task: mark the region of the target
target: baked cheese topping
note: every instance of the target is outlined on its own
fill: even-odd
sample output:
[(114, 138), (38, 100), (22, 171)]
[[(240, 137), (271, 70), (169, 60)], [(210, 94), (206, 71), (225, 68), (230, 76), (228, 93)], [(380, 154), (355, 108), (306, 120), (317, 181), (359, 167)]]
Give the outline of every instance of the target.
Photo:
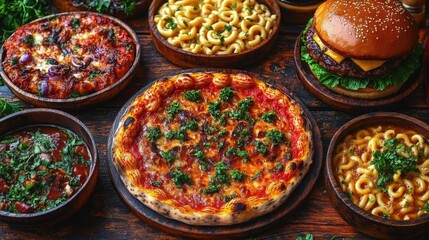
[[(236, 85), (216, 85), (215, 80), (204, 87), (198, 88), (182, 87), (174, 89), (168, 81), (158, 82), (135, 100), (128, 113), (122, 118), (123, 124), (116, 136), (116, 142), (121, 143), (114, 153), (123, 167), (127, 175), (137, 187), (151, 193), (159, 199), (165, 200), (167, 204), (193, 212), (210, 212), (212, 208), (233, 211), (227, 207), (230, 201), (244, 203), (254, 206), (277, 197), (288, 188), (292, 188), (294, 180), (300, 171), (307, 166), (311, 150), (310, 135), (305, 129), (306, 124), (299, 106), (279, 91), (270, 88), (261, 82), (240, 82)], [(212, 73), (196, 73), (192, 77), (187, 75), (178, 76), (176, 81), (193, 82), (189, 79), (216, 78)], [(247, 80), (251, 78), (243, 74), (236, 78)]]
[[(315, 34), (313, 38), (313, 39), (318, 45), (322, 51), (325, 49), (324, 54), (325, 54), (332, 58), (333, 60), (339, 64), (345, 59), (345, 57), (328, 48), (321, 40), (317, 34)], [(386, 61), (380, 60), (360, 60), (351, 58), (351, 60), (363, 70), (365, 71), (369, 71), (377, 68), (383, 65)]]
[(61, 16), (47, 20), (21, 26), (5, 43), (6, 57), (2, 64), (7, 75), (15, 85), (27, 92), (49, 98), (71, 98), (90, 94), (106, 88), (113, 84), (125, 75), (134, 61), (136, 47), (130, 33), (109, 19), (96, 14), (75, 13)]

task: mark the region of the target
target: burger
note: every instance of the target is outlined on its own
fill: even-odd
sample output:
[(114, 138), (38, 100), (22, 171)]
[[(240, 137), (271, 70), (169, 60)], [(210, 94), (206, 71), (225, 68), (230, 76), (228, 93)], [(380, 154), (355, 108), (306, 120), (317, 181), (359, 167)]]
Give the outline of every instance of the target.
[(398, 91), (420, 66), (421, 62), (422, 49), (418, 42), (418, 26), (414, 19), (401, 3), (395, 0), (328, 0), (319, 6), (314, 15), (307, 25), (302, 38), (301, 59), (308, 64), (311, 71), (322, 84), (339, 94), (354, 98), (367, 99), (383, 98)]

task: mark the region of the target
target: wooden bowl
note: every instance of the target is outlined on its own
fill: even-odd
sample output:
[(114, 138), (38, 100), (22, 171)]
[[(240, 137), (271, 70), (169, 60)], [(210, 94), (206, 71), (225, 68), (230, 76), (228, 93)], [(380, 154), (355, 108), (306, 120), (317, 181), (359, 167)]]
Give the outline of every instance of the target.
[(322, 101), (331, 106), (338, 109), (351, 112), (374, 110), (384, 108), (394, 108), (399, 106), (417, 89), (423, 80), (425, 63), (423, 62), (421, 67), (413, 73), (410, 77), (401, 87), (397, 92), (384, 98), (368, 100), (366, 99), (359, 99), (346, 96), (336, 93), (324, 85), (314, 76), (307, 63), (301, 60), (301, 49), (302, 43), (301, 39), (302, 33), (296, 39), (294, 51), (294, 58), (295, 68), (299, 79), (305, 88), (311, 93)]
[(281, 21), (281, 13), (276, 0), (258, 0), (258, 2), (266, 5), (271, 11), (271, 13), (277, 15), (277, 19), (271, 33), (268, 38), (254, 48), (243, 51), (239, 53), (219, 55), (211, 55), (199, 53), (192, 53), (184, 50), (171, 44), (161, 35), (157, 29), (154, 17), (157, 13), (159, 9), (167, 0), (153, 0), (149, 8), (149, 12), (148, 16), (149, 20), (149, 26), (152, 38), (156, 48), (167, 60), (179, 66), (188, 68), (195, 67), (209, 67), (232, 68), (236, 68), (246, 66), (255, 63), (260, 62), (261, 58), (267, 54), (273, 46), (278, 35)]
[(417, 236), (429, 231), (429, 216), (424, 216), (415, 220), (396, 221), (373, 215), (353, 203), (342, 189), (335, 176), (333, 162), (334, 151), (336, 146), (345, 136), (365, 127), (377, 124), (390, 124), (408, 128), (414, 130), (424, 136), (429, 138), (429, 125), (419, 120), (409, 116), (397, 113), (389, 112), (379, 112), (362, 115), (348, 122), (336, 132), (331, 141), (326, 156), (325, 183), (327, 187), (328, 195), (332, 204), (339, 215), (348, 223), (359, 231), (376, 238), (393, 239), (413, 239)]
[[(108, 170), (113, 184), (121, 199), (130, 210), (139, 218), (147, 224), (170, 234), (183, 237), (187, 237), (195, 239), (235, 239), (249, 237), (249, 235), (269, 229), (277, 221), (286, 221), (298, 210), (305, 200), (310, 194), (317, 181), (322, 166), (323, 158), (323, 149), (319, 127), (310, 112), (298, 98), (285, 87), (270, 80), (270, 76), (264, 76), (257, 74), (238, 70), (224, 69), (191, 69), (174, 73), (173, 75), (184, 73), (201, 72), (240, 73), (248, 74), (258, 79), (262, 79), (266, 80), (267, 84), (272, 85), (288, 96), (296, 101), (301, 107), (307, 120), (311, 123), (312, 129), (314, 153), (313, 162), (308, 172), (299, 185), (291, 194), (285, 202), (272, 212), (244, 223), (227, 225), (211, 226), (201, 226), (191, 225), (168, 218), (151, 209), (144, 204), (132, 195), (122, 181), (120, 174), (113, 161), (112, 146), (115, 132), (118, 127), (121, 118), (129, 105), (140, 95), (152, 86), (156, 81), (149, 84), (140, 90), (128, 100), (118, 113), (111, 130), (108, 141), (108, 162)], [(168, 75), (158, 80), (159, 82), (168, 77)]]
[[(0, 76), (3, 78), (4, 82), (13, 93), (23, 100), (38, 107), (43, 107), (59, 109), (78, 109), (99, 103), (113, 97), (121, 91), (133, 78), (139, 66), (139, 62), (141, 57), (141, 47), (137, 35), (127, 24), (116, 18), (106, 15), (98, 14), (113, 21), (117, 25), (125, 29), (134, 40), (136, 47), (135, 57), (133, 63), (127, 73), (113, 84), (103, 90), (79, 97), (74, 98), (62, 99), (49, 98), (38, 96), (23, 90), (18, 87), (12, 82), (3, 68), (3, 62), (7, 52), (3, 46), (0, 50)], [(29, 24), (33, 23), (42, 22), (53, 17), (55, 17), (77, 13), (86, 14), (95, 14), (97, 13), (88, 12), (82, 11), (84, 12), (75, 12), (61, 13), (48, 16), (30, 22)]]
[(43, 225), (51, 225), (67, 218), (77, 211), (86, 203), (94, 189), (96, 184), (99, 170), (99, 161), (95, 142), (91, 133), (87, 127), (80, 121), (76, 118), (69, 114), (58, 110), (40, 108), (36, 108), (15, 113), (0, 119), (0, 136), (24, 127), (41, 125), (56, 126), (71, 130), (85, 141), (88, 147), (91, 158), (91, 162), (89, 175), (86, 181), (78, 191), (70, 198), (61, 204), (51, 209), (37, 213), (23, 214), (0, 211), (0, 220), (6, 222), (20, 224)]
[[(76, 0), (52, 0), (52, 6), (60, 12), (84, 11), (96, 11), (94, 8), (90, 9), (87, 7), (76, 4)], [(103, 12), (104, 14), (108, 14), (124, 20), (129, 19), (140, 17), (144, 11), (149, 5), (150, 0), (139, 0), (141, 1), (137, 1), (135, 9), (128, 16), (125, 12), (121, 11), (116, 11), (112, 13), (107, 12)]]

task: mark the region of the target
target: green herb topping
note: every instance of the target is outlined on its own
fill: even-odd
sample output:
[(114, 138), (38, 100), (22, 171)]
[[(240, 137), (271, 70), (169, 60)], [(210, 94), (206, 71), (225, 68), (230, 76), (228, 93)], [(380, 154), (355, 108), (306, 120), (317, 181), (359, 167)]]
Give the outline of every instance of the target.
[(284, 140), (285, 134), (283, 132), (276, 130), (270, 130), (266, 136), (266, 137), (272, 141), (274, 145), (278, 145), (284, 142)]
[(149, 141), (153, 143), (158, 139), (163, 136), (163, 132), (162, 134), (160, 127), (158, 126), (154, 126), (156, 127), (148, 128), (147, 133), (147, 137)]
[(263, 113), (261, 119), (262, 117), (263, 121), (270, 123), (273, 123), (277, 118), (277, 116), (275, 112), (271, 110), (272, 111), (266, 112), (268, 113)]
[(190, 176), (188, 173), (184, 173), (180, 170), (179, 169), (175, 169), (169, 172), (172, 180), (176, 187), (180, 188), (184, 185), (191, 185), (192, 183), (192, 181)]
[(201, 97), (201, 90), (188, 90), (190, 91), (183, 92), (182, 95), (184, 97), (188, 100), (190, 101), (197, 102), (201, 102), (202, 98)]

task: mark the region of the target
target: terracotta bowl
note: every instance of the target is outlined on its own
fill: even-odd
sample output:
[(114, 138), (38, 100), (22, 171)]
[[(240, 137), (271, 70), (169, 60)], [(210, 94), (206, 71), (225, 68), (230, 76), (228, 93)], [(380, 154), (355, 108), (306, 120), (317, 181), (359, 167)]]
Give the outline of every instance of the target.
[(378, 124), (389, 124), (414, 130), (425, 137), (429, 137), (429, 125), (419, 120), (409, 116), (397, 113), (389, 112), (379, 112), (377, 113), (372, 113), (360, 116), (348, 122), (337, 131), (330, 142), (326, 157), (326, 162), (325, 183), (327, 187), (328, 195), (332, 204), (337, 212), (346, 222), (359, 231), (373, 237), (385, 239), (413, 239), (418, 236), (429, 230), (429, 216), (426, 215), (415, 220), (392, 220), (377, 216), (365, 211), (351, 201), (341, 187), (335, 176), (333, 162), (334, 150), (337, 144), (344, 139), (345, 136), (365, 127)]
[(61, 111), (42, 108), (26, 110), (12, 114), (0, 119), (0, 136), (24, 127), (33, 126), (44, 125), (61, 127), (72, 131), (84, 140), (88, 147), (91, 159), (90, 171), (87, 180), (77, 192), (73, 196), (54, 208), (44, 211), (36, 213), (23, 214), (0, 211), (0, 220), (11, 223), (20, 224), (43, 225), (51, 225), (67, 218), (80, 209), (88, 200), (95, 187), (99, 171), (99, 162), (95, 142), (91, 133), (87, 127), (80, 121), (71, 115)]
[[(111, 98), (120, 92), (133, 78), (139, 66), (139, 62), (141, 57), (141, 47), (137, 35), (127, 24), (116, 18), (107, 15), (99, 14), (104, 17), (112, 20), (116, 24), (126, 30), (134, 40), (136, 47), (135, 57), (133, 63), (127, 73), (113, 84), (103, 90), (87, 95), (74, 98), (62, 99), (48, 98), (39, 96), (25, 91), (16, 86), (10, 79), (1, 64), (6, 56), (6, 51), (3, 46), (0, 50), (0, 75), (10, 90), (21, 99), (29, 103), (39, 107), (43, 107), (59, 109), (78, 109), (99, 103)], [(30, 23), (42, 22), (50, 18), (76, 13), (89, 14), (95, 14), (97, 13), (88, 12), (82, 11), (84, 12), (77, 12), (61, 13), (48, 16), (38, 19)]]
[(156, 27), (156, 24), (154, 20), (154, 16), (157, 15), (159, 9), (167, 0), (153, 0), (149, 8), (149, 12), (148, 16), (151, 35), (156, 48), (167, 60), (179, 66), (188, 68), (195, 67), (209, 67), (234, 68), (246, 66), (260, 61), (270, 50), (273, 46), (278, 35), (281, 21), (281, 12), (276, 0), (258, 0), (258, 2), (266, 5), (271, 11), (271, 13), (277, 15), (277, 19), (271, 33), (266, 40), (251, 49), (248, 49), (239, 53), (219, 55), (211, 55), (199, 53), (192, 53), (184, 50), (169, 43), (159, 32)]
[[(104, 12), (104, 14), (108, 14), (116, 17), (123, 20), (130, 19), (142, 16), (144, 11), (148, 6), (150, 2), (150, 0), (139, 0), (141, 1), (137, 1), (136, 6), (134, 9), (129, 15), (125, 14), (125, 12), (121, 11), (113, 12), (115, 13)], [(82, 11), (96, 11), (94, 10), (88, 9), (88, 8), (84, 6), (80, 6), (73, 2), (76, 2), (76, 0), (52, 0), (52, 6), (61, 12)]]

